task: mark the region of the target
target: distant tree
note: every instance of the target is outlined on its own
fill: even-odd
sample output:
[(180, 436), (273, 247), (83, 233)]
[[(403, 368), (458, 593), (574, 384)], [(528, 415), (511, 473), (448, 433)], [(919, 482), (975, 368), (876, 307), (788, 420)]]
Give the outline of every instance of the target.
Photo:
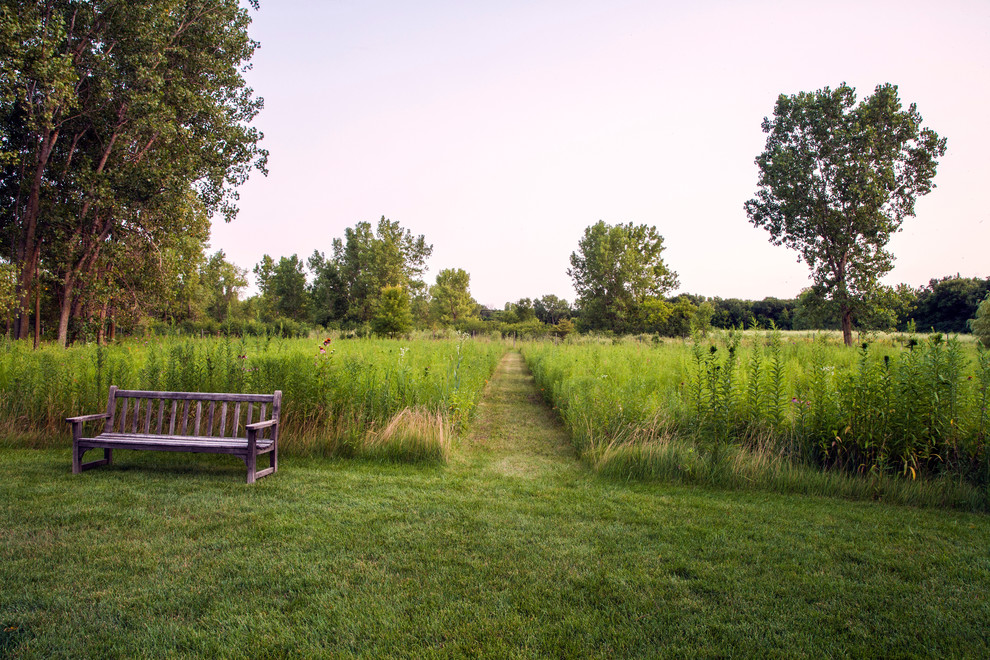
[(690, 320), (690, 328), (692, 333), (698, 333), (705, 336), (712, 330), (712, 318), (714, 315), (714, 305), (709, 301), (705, 301), (698, 306)]
[(575, 324), (570, 319), (565, 317), (560, 319), (554, 326), (553, 333), (556, 337), (563, 339), (575, 331)]
[(438, 272), (435, 283), (430, 289), (430, 315), (433, 320), (442, 325), (452, 325), (457, 322), (477, 317), (477, 304), (471, 295), (469, 289), (470, 275), (462, 269), (444, 269)]
[(970, 327), (973, 333), (985, 348), (990, 349), (990, 293), (979, 306), (974, 319), (970, 323)]
[(646, 225), (621, 224), (612, 226), (601, 221), (587, 228), (579, 243), (578, 250), (570, 256), (571, 267), (568, 271), (577, 292), (583, 326), (593, 329), (609, 329), (623, 333), (636, 325), (640, 307), (647, 298), (662, 296), (678, 285), (677, 275), (667, 267), (661, 256), (664, 249), (663, 239), (654, 227)]
[(405, 288), (414, 298), (425, 292), (425, 282), (421, 279), (426, 267), (426, 261), (432, 253), (433, 245), (427, 244), (423, 235), (416, 237), (407, 229), (403, 229), (398, 222), (388, 220), (383, 215), (374, 231), (370, 223), (360, 222), (353, 228), (346, 228), (344, 240), (335, 239), (333, 243), (334, 258), (345, 291), (348, 305), (347, 318), (359, 322), (369, 321), (377, 303), (377, 297), (384, 287), (397, 286)]
[(930, 280), (928, 285), (918, 291), (914, 307), (909, 313), (914, 319), (919, 330), (960, 333), (968, 330), (968, 321), (975, 317), (976, 311), (981, 302), (990, 292), (990, 278), (962, 278), (957, 275)]
[(413, 321), (410, 309), (410, 302), (408, 293), (400, 286), (383, 287), (376, 298), (375, 313), (371, 320), (372, 331), (380, 335), (386, 335), (392, 337), (410, 332), (413, 326)]
[(328, 326), (332, 323), (342, 321), (345, 317), (348, 309), (347, 292), (340, 268), (340, 264), (332, 259), (327, 259), (324, 254), (314, 250), (313, 254), (307, 261), (308, 268), (313, 277), (312, 283), (309, 288), (311, 319), (313, 323), (323, 326)]
[(672, 337), (686, 337), (690, 336), (691, 330), (691, 322), (698, 309), (688, 296), (680, 296), (670, 302), (670, 313), (664, 326), (661, 334)]
[(526, 323), (537, 318), (533, 302), (531, 298), (522, 298), (511, 304), (511, 309), (518, 323)]
[(641, 317), (640, 326), (643, 331), (653, 333), (663, 334), (667, 332), (668, 323), (673, 312), (673, 308), (671, 304), (661, 298), (652, 297), (654, 298), (648, 298), (640, 305), (640, 313)]
[(795, 249), (811, 269), (813, 281), (823, 299), (837, 307), (845, 343), (851, 346), (853, 319), (864, 311), (866, 299), (879, 287), (879, 279), (893, 268), (893, 257), (885, 248), (892, 234), (900, 229), (904, 217), (913, 216), (916, 198), (931, 191), (938, 158), (944, 154), (946, 141), (930, 129), (921, 127), (922, 120), (914, 104), (903, 110), (894, 84), (879, 85), (873, 94), (856, 106), (855, 90), (843, 84), (834, 91), (827, 87), (817, 92), (778, 97), (773, 119), (764, 118), (763, 131), (768, 134), (765, 151), (755, 159), (760, 171), (758, 194), (744, 205), (751, 223), (770, 231), (771, 243)]
[(302, 261), (294, 254), (290, 257), (281, 257), (277, 263), (267, 253), (254, 268), (264, 305), (266, 320), (282, 317), (298, 321), (306, 321), (308, 316), (307, 283)]
[(206, 311), (212, 319), (222, 323), (227, 321), (240, 299), (240, 294), (247, 285), (247, 271), (226, 260), (226, 256), (223, 250), (219, 250), (208, 258), (200, 271), (200, 281), (205, 291), (207, 300)]
[(571, 308), (567, 300), (558, 297), (552, 294), (547, 294), (533, 301), (533, 307), (536, 317), (542, 322), (551, 325), (555, 325), (562, 319), (570, 317), (571, 313)]

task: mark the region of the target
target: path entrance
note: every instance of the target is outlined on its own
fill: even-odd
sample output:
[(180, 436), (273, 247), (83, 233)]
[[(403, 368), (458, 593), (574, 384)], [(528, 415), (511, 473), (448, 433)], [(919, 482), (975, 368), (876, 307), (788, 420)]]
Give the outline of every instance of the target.
[(527, 477), (545, 476), (551, 472), (577, 472), (580, 466), (568, 435), (550, 408), (546, 405), (520, 352), (511, 351), (504, 356), (483, 395), (470, 433), (453, 463), (464, 461), (474, 469), (488, 469), (512, 476)]

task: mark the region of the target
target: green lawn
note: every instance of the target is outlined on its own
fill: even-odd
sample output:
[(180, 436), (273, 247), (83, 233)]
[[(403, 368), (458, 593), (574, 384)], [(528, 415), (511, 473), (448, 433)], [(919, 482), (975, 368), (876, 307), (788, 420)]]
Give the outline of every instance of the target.
[(983, 657), (990, 655), (990, 520), (983, 515), (816, 498), (626, 483), (595, 477), (570, 455), (564, 435), (539, 401), (518, 354), (510, 354), (482, 405), (471, 436), (463, 439), (446, 468), (284, 457), (278, 474), (245, 487), (242, 464), (229, 457), (120, 452), (114, 466), (71, 476), (68, 450), (0, 450), (0, 657), (315, 656), (726, 656), (900, 656)]

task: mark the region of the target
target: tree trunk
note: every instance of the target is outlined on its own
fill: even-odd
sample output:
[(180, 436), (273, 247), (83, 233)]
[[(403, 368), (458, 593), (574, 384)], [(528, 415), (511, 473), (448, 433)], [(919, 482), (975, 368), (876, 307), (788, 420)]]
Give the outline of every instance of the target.
[(841, 324), (844, 344), (851, 347), (853, 345), (852, 338), (852, 311), (850, 307), (846, 305), (842, 305), (841, 310)]
[(60, 306), (60, 310), (58, 332), (58, 344), (64, 348), (68, 346), (68, 328), (72, 310), (73, 295), (75, 283), (75, 278), (70, 274), (65, 280), (63, 290), (63, 295)]
[(34, 349), (36, 350), (40, 347), (41, 324), (41, 289), (40, 280), (36, 280), (35, 314), (34, 337)]
[(29, 313), (32, 291), (40, 255), (40, 243), (37, 239), (38, 220), (40, 213), (40, 191), (46, 168), (60, 131), (56, 130), (44, 136), (38, 149), (30, 190), (24, 214), (18, 219), (21, 229), (21, 233), (17, 246), (16, 256), (21, 268), (20, 278), (18, 288), (21, 298), (21, 303), (17, 331), (18, 339), (27, 339), (29, 331)]
[(105, 346), (105, 328), (108, 305), (105, 301), (100, 308), (99, 317), (99, 322), (97, 328), (97, 342), (98, 346)]

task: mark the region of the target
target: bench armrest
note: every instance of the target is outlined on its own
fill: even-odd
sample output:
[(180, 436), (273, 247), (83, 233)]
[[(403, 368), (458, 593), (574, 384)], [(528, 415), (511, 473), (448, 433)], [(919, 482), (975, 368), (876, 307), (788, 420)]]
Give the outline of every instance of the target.
[(279, 421), (275, 419), (270, 419), (268, 420), (262, 421), (246, 425), (244, 429), (256, 431), (276, 425)]
[(80, 423), (92, 421), (101, 420), (109, 418), (109, 413), (99, 413), (95, 414), (66, 418), (66, 422), (71, 423)]

